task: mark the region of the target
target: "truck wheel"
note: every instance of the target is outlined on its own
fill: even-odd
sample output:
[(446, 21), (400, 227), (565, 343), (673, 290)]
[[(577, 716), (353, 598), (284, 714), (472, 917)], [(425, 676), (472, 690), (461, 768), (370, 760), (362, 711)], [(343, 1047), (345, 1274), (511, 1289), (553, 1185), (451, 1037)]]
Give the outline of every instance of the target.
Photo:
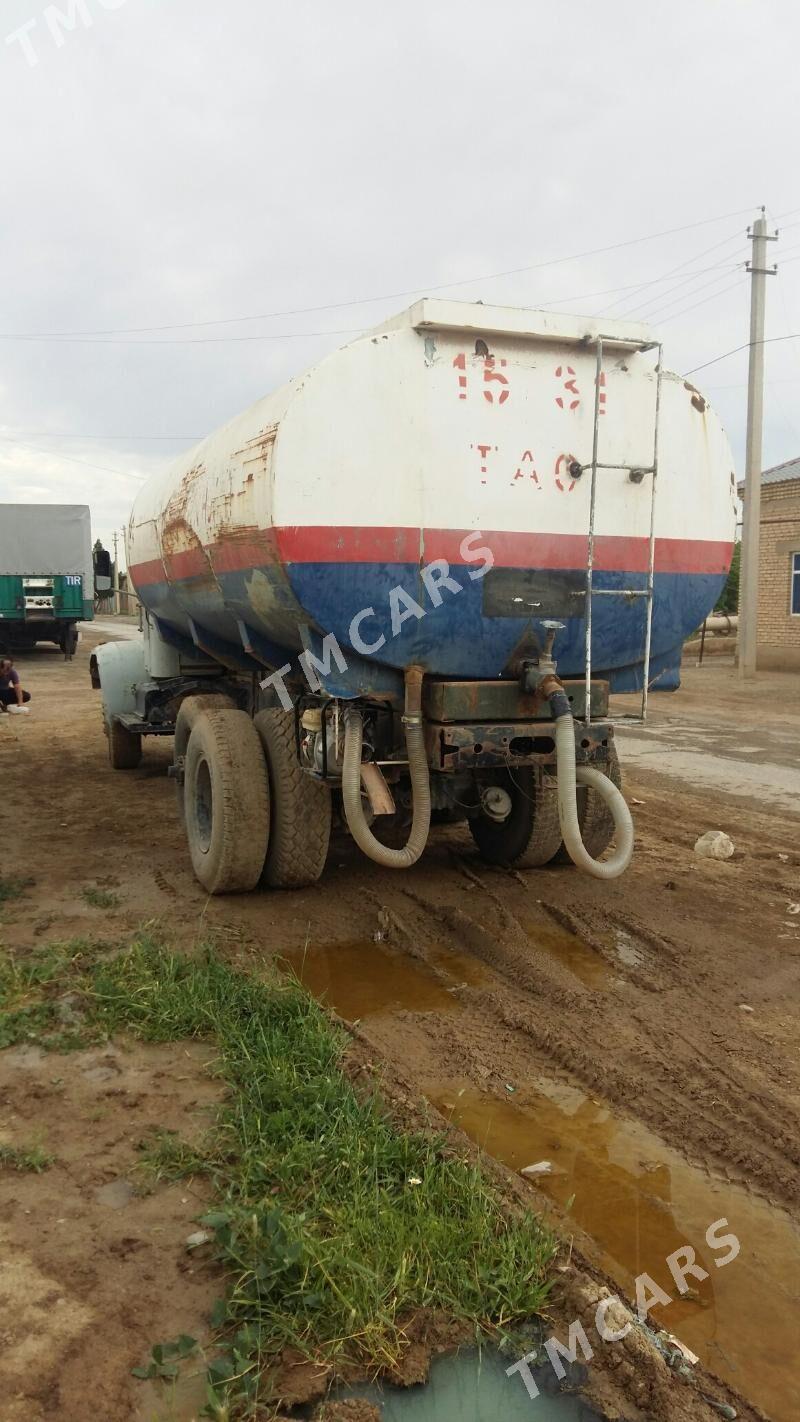
[(181, 823), (185, 824), (184, 793), (184, 782), (185, 759), (191, 731), (198, 717), (205, 712), (234, 708), (234, 701), (224, 693), (204, 693), (184, 698), (180, 705), (175, 727), (173, 751), (173, 762), (178, 813)]
[(262, 743), (268, 771), (271, 811), (270, 836), (262, 878), (264, 884), (274, 888), (298, 889), (317, 883), (323, 871), (328, 851), (331, 827), (331, 799), (329, 787), (303, 771), (298, 761), (295, 740), (294, 713), (281, 710), (265, 710), (255, 715), (254, 724)]
[[(579, 799), (578, 807), (582, 838), (586, 849), (592, 858), (598, 859), (611, 844), (614, 834), (614, 822), (611, 813), (596, 790), (584, 786), (579, 788), (579, 796), (583, 798), (583, 805)], [(610, 745), (607, 764), (603, 767), (604, 772), (619, 790), (622, 785), (621, 769), (617, 752), (615, 747)]]
[[(599, 859), (611, 843), (614, 835), (614, 823), (612, 815), (597, 791), (585, 786), (577, 786), (577, 803), (578, 821), (584, 846), (588, 854), (595, 859)], [(616, 747), (610, 745), (607, 762), (604, 766), (598, 765), (620, 790), (622, 783), (621, 770)], [(554, 859), (556, 863), (573, 863), (563, 843)]]
[(481, 856), (486, 862), (524, 868), (540, 867), (549, 862), (557, 852), (561, 842), (556, 783), (545, 775), (538, 784), (532, 767), (520, 767), (513, 770), (499, 772), (491, 782), (506, 791), (511, 799), (511, 811), (505, 820), (496, 822), (483, 812), (470, 818), (469, 826)]
[(269, 799), (266, 770), (260, 742), (249, 715), (236, 709), (207, 711), (197, 716), (189, 738), (185, 763), (184, 797), (186, 834), (195, 875), (210, 894), (252, 890), (258, 882), (266, 853), (269, 822)]
[(130, 731), (118, 721), (114, 720), (106, 728), (110, 764), (116, 770), (136, 769), (139, 765), (142, 755), (142, 736)]

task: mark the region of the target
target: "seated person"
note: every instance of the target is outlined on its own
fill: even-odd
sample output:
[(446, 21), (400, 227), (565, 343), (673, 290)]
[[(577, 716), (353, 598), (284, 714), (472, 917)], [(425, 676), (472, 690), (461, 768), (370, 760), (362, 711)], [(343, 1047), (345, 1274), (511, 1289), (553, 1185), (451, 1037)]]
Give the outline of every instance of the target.
[(0, 713), (7, 713), (9, 709), (16, 711), (22, 708), (24, 703), (31, 701), (30, 693), (22, 689), (19, 676), (13, 664), (13, 658), (4, 655), (0, 660)]

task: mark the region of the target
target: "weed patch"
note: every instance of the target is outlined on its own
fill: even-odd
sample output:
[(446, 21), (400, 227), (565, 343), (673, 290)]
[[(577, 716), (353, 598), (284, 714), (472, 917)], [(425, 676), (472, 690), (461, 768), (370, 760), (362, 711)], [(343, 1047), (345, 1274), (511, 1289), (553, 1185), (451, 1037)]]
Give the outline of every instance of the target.
[(175, 1131), (159, 1130), (154, 1132), (139, 1144), (140, 1168), (146, 1181), (152, 1185), (164, 1182), (171, 1182), (207, 1173), (211, 1169), (212, 1151), (205, 1152), (188, 1144)]
[(22, 897), (35, 881), (29, 877), (6, 877), (0, 876), (0, 902), (7, 902)]
[(112, 892), (95, 887), (90, 886), (82, 889), (81, 894), (87, 904), (99, 910), (109, 911), (119, 906), (119, 896)]
[[(213, 1180), (216, 1204), (201, 1222), (212, 1231), (230, 1286), (212, 1314), (223, 1352), (209, 1364), (209, 1415), (221, 1419), (255, 1415), (258, 1398), (270, 1394), (269, 1373), (287, 1347), (341, 1372), (350, 1366), (372, 1373), (394, 1366), (404, 1353), (405, 1327), (422, 1309), (474, 1324), (480, 1332), (495, 1336), (540, 1311), (547, 1295), (547, 1272), (555, 1242), (532, 1214), (511, 1216), (479, 1165), (454, 1153), (444, 1138), (394, 1127), (377, 1092), (357, 1093), (343, 1066), (350, 1039), (298, 984), (280, 977), (263, 983), (232, 969), (209, 952), (186, 959), (143, 937), (127, 951), (91, 964), (61, 964), (81, 974), (80, 990), (93, 1031), (110, 1036), (123, 1029), (150, 1043), (192, 1038), (213, 1041), (228, 1094), (207, 1141), (197, 1150), (164, 1132), (144, 1144), (143, 1161), (159, 1177), (172, 1179), (202, 1170)], [(175, 1358), (155, 1353), (146, 1367), (156, 1372)]]
[(0, 951), (0, 1049), (31, 1041), (53, 1050), (70, 1050), (84, 1048), (90, 1040), (73, 1008), (64, 1004), (60, 996), (64, 983), (74, 976), (79, 979), (94, 951), (88, 944), (80, 941), (38, 948), (28, 953), (15, 955)]
[(54, 1163), (55, 1157), (41, 1146), (23, 1148), (0, 1143), (0, 1169), (12, 1169), (22, 1172), (42, 1173)]

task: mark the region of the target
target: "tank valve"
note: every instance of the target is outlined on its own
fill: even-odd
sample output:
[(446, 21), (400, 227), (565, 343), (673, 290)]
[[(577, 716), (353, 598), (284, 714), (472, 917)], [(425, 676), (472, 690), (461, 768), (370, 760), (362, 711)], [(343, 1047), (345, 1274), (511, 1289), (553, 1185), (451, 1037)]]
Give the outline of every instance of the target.
[(527, 662), (523, 664), (522, 686), (525, 691), (534, 694), (540, 691), (547, 697), (550, 693), (549, 686), (552, 679), (558, 684), (556, 663), (553, 657), (553, 649), (557, 631), (564, 629), (565, 623), (555, 620), (543, 619), (540, 624), (545, 630), (546, 635), (544, 647), (536, 662)]

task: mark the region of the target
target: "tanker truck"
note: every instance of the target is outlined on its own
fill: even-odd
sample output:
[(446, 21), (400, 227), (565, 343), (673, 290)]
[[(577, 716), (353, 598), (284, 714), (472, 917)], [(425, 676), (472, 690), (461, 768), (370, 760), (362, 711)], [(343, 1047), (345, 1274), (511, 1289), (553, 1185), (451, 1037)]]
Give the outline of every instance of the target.
[(595, 877), (616, 878), (632, 857), (633, 823), (623, 795), (610, 695), (635, 694), (626, 722), (645, 719), (649, 691), (678, 686), (682, 643), (713, 607), (725, 580), (733, 548), (737, 494), (730, 449), (718, 419), (695, 386), (664, 369), (660, 347), (645, 325), (426, 298), (261, 400), (142, 487), (127, 528), (127, 566), (143, 607), (143, 640), (99, 646), (90, 661), (93, 684), (101, 690), (111, 766), (136, 768), (145, 736), (173, 737), (172, 776), (195, 875), (209, 893), (309, 886), (323, 875), (334, 813), (367, 856), (386, 868), (408, 868), (422, 855), (433, 822), (465, 820), (482, 859), (526, 869), (568, 860)]

